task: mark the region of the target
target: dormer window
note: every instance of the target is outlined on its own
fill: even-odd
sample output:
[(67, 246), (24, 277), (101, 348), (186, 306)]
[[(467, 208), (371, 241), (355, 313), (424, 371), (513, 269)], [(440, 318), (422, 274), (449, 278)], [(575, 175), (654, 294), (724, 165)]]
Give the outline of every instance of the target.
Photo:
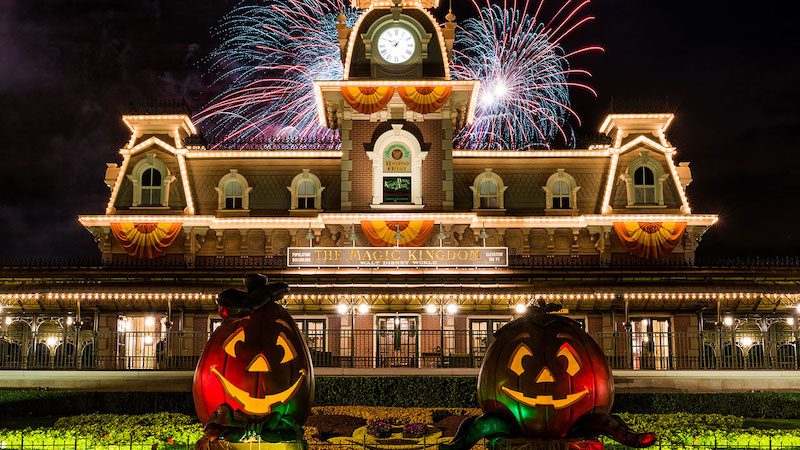
[(504, 193), (507, 188), (500, 177), (488, 167), (484, 172), (477, 176), (473, 184), (470, 188), (473, 192), (473, 209), (479, 211), (505, 211), (504, 206)]
[(491, 180), (487, 180), (482, 182), (479, 189), (480, 205), (480, 209), (492, 209), (497, 208), (499, 203), (498, 198), (498, 193), (497, 184)]
[(552, 202), (552, 209), (570, 209), (570, 191), (569, 184), (565, 181), (559, 181), (553, 183)]
[(291, 206), (290, 213), (301, 215), (308, 214), (314, 214), (322, 210), (322, 201), (321, 196), (324, 189), (319, 178), (307, 169), (303, 169), (302, 173), (298, 174), (292, 181), (291, 185), (287, 187), (291, 195)]
[(174, 176), (170, 174), (168, 169), (164, 162), (156, 157), (156, 153), (152, 153), (137, 162), (132, 170), (127, 176), (133, 186), (132, 208), (163, 208), (168, 206), (169, 188), (170, 183), (175, 180)]
[(297, 209), (315, 209), (316, 191), (316, 185), (311, 181), (306, 180), (299, 183), (297, 190)]
[(229, 181), (225, 186), (225, 209), (242, 209), (243, 201), (243, 189), (241, 184), (237, 181)]
[(636, 204), (656, 204), (655, 197), (656, 188), (655, 177), (652, 170), (647, 167), (639, 167), (634, 174), (634, 200)]
[(627, 194), (628, 202), (627, 207), (652, 207), (661, 208), (665, 207), (663, 195), (663, 183), (669, 176), (665, 173), (661, 164), (657, 159), (650, 157), (648, 151), (642, 151), (640, 157), (633, 160), (625, 173), (621, 174), (621, 179), (627, 183)]
[(244, 176), (239, 173), (237, 169), (230, 169), (229, 173), (222, 177), (215, 189), (218, 194), (218, 210), (247, 212), (249, 209), (249, 196), (252, 189)]
[(140, 183), (141, 189), (141, 195), (140, 206), (162, 206), (162, 200), (161, 196), (162, 188), (162, 177), (161, 172), (154, 168), (147, 168), (142, 174)]
[(580, 189), (573, 177), (562, 169), (558, 169), (556, 173), (552, 174), (548, 179), (546, 185), (542, 187), (546, 195), (546, 211), (551, 211), (554, 215), (563, 214), (563, 211), (577, 211), (577, 193)]

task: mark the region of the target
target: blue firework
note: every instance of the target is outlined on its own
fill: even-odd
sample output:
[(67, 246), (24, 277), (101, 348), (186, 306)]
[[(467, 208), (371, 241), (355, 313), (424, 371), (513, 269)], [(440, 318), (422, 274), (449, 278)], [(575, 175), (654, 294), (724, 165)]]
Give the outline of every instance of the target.
[(518, 9), (516, 4), (501, 6), (489, 3), (482, 7), (472, 0), (478, 12), (478, 17), (465, 20), (458, 29), (451, 72), (455, 78), (481, 80), (474, 123), (455, 135), (454, 146), (462, 148), (475, 148), (520, 150), (547, 147), (556, 141), (563, 141), (565, 145), (572, 145), (572, 135), (568, 122), (572, 116), (580, 123), (579, 117), (570, 107), (570, 88), (584, 89), (594, 94), (594, 90), (585, 84), (571, 81), (573, 75), (590, 75), (586, 70), (570, 69), (569, 59), (579, 53), (602, 49), (598, 47), (585, 47), (567, 54), (561, 46), (562, 39), (593, 17), (579, 17), (589, 0), (576, 2), (568, 0), (548, 23), (539, 22), (539, 18), (544, 0), (540, 0), (536, 11), (532, 16)]
[(211, 55), (211, 72), (216, 77), (215, 83), (225, 84), (225, 90), (195, 117), (209, 137), (221, 140), (264, 138), (282, 136), (323, 138), (331, 136), (332, 132), (319, 122), (313, 92), (313, 82), (317, 80), (342, 80), (343, 71), (336, 27), (337, 17), (342, 12), (346, 17), (348, 26), (353, 26), (358, 12), (341, 0), (284, 0), (267, 2), (263, 0), (258, 4), (242, 4), (224, 17), (216, 32), (221, 43)]

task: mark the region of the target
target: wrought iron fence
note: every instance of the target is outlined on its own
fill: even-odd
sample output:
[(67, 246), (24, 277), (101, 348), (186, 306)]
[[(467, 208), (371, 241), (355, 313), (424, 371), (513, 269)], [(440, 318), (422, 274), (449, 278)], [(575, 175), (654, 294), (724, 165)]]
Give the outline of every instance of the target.
[[(193, 370), (209, 337), (208, 332), (110, 332), (41, 330), (34, 332), (0, 331), (0, 369), (163, 370)], [(794, 370), (799, 368), (797, 335), (793, 328), (788, 326), (775, 331), (765, 332), (748, 330), (703, 332), (636, 332), (590, 333), (603, 350), (612, 369), (647, 370)], [(343, 330), (308, 330), (305, 334), (311, 353), (313, 364), (317, 367), (358, 368), (480, 368), (486, 350), (494, 337), (487, 331), (390, 329)]]

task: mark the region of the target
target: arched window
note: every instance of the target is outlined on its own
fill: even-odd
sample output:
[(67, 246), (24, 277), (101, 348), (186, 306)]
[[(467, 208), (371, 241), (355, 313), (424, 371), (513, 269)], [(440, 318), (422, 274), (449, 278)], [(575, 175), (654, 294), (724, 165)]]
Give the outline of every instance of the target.
[(371, 208), (382, 209), (420, 209), (424, 207), (422, 200), (422, 162), (427, 157), (428, 151), (423, 151), (420, 143), (412, 133), (402, 129), (402, 124), (392, 124), (392, 129), (380, 135), (375, 141), (372, 151), (366, 153), (372, 162), (373, 170), (373, 184)]
[(473, 208), (476, 210), (488, 210), (505, 211), (504, 206), (504, 193), (507, 188), (500, 177), (488, 167), (484, 172), (477, 176), (473, 184), (470, 188), (473, 192)]
[(321, 196), (324, 189), (318, 177), (311, 173), (309, 169), (303, 169), (302, 173), (298, 174), (292, 181), (291, 185), (287, 187), (291, 195), (291, 207), (290, 212), (301, 215), (321, 211), (322, 207), (322, 201)]
[(561, 180), (553, 183), (553, 188), (552, 209), (570, 209), (570, 191), (569, 184), (565, 181)]
[(161, 195), (162, 185), (161, 187), (162, 178), (161, 174), (156, 168), (147, 168), (142, 174), (140, 183), (141, 189), (141, 193), (140, 206), (162, 206)]
[(491, 209), (498, 208), (498, 194), (497, 185), (494, 181), (490, 180), (486, 180), (481, 183), (479, 191), (480, 203), (480, 209)]
[(243, 201), (243, 190), (242, 185), (237, 181), (233, 180), (226, 183), (224, 197), (225, 195), (225, 209), (242, 209)]
[(240, 211), (245, 212), (249, 211), (249, 195), (253, 188), (249, 186), (249, 184), (244, 176), (239, 173), (237, 169), (230, 169), (229, 173), (221, 178), (218, 185), (215, 189), (218, 194), (218, 210), (223, 210)]
[(634, 177), (634, 200), (636, 204), (655, 204), (655, 192), (656, 190), (655, 177), (651, 169), (643, 166), (635, 170)]
[(298, 202), (297, 209), (315, 209), (316, 188), (313, 182), (307, 180), (299, 183), (297, 193), (297, 198)]
[(132, 207), (149, 208), (168, 207), (169, 185), (176, 178), (170, 174), (168, 169), (164, 162), (158, 159), (153, 152), (137, 162), (131, 172), (127, 176), (130, 181), (133, 185), (133, 190)]
[(553, 214), (560, 214), (555, 210), (564, 211), (562, 210), (577, 211), (577, 206), (576, 196), (580, 188), (573, 177), (564, 171), (564, 169), (557, 169), (559, 170), (548, 178), (546, 185), (542, 187), (546, 195), (546, 211), (553, 211)]
[(663, 192), (663, 183), (668, 177), (658, 160), (649, 156), (649, 152), (643, 150), (640, 157), (632, 161), (626, 172), (621, 175), (622, 180), (626, 182), (627, 186), (628, 207), (664, 207)]

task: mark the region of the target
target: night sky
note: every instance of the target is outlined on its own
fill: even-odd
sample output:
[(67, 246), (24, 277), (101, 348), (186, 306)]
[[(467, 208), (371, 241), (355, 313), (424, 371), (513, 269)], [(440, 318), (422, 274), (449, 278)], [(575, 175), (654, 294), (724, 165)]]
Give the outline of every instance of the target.
[[(800, 192), (800, 105), (797, 84), (800, 49), (795, 20), (782, 2), (718, 2), (690, 0), (594, 0), (589, 11), (598, 19), (572, 37), (566, 46), (601, 44), (607, 52), (578, 59), (572, 65), (590, 69), (599, 98), (577, 92), (572, 100), (584, 123), (575, 132), (584, 144), (592, 140), (603, 118), (613, 107), (615, 112), (655, 108), (678, 115), (667, 137), (678, 147), (678, 161), (691, 161), (694, 181), (687, 190), (694, 213), (720, 213), (720, 221), (706, 234), (698, 252), (704, 255), (797, 255), (800, 251), (798, 200)], [(89, 232), (76, 221), (79, 214), (102, 214), (110, 192), (103, 182), (105, 162), (121, 162), (118, 152), (129, 136), (120, 119), (131, 100), (184, 97), (195, 113), (213, 96), (202, 60), (215, 45), (210, 30), (238, 1), (227, 0), (0, 0), (0, 181), (0, 259), (91, 258), (100, 255)], [(455, 14), (462, 19), (473, 9), (463, 0), (455, 0)], [(442, 7), (435, 13), (441, 18), (446, 12)]]

